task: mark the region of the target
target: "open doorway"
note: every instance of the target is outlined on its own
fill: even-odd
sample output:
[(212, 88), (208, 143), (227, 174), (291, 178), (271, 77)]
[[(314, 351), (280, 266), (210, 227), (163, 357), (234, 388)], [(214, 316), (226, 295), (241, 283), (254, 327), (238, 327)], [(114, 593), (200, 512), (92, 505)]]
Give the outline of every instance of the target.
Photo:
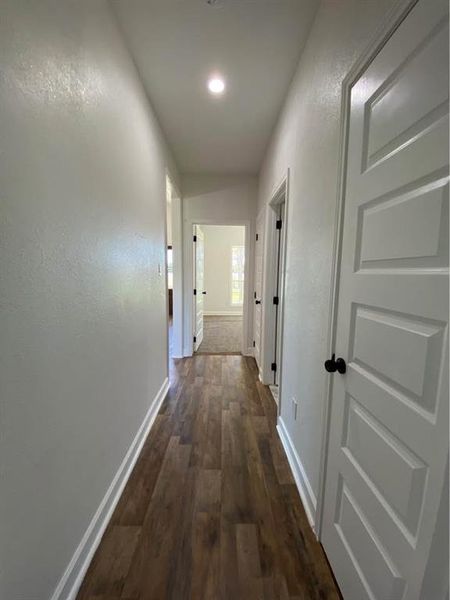
[(245, 226), (233, 225), (197, 225), (193, 229), (193, 295), (194, 351), (200, 353), (241, 353), (243, 349), (244, 333), (244, 322), (246, 253)]
[(167, 273), (166, 280), (167, 284), (168, 342), (168, 356), (171, 358), (177, 358), (182, 356), (182, 321), (183, 317), (182, 296), (182, 227), (181, 204), (180, 196), (175, 187), (171, 181), (169, 176), (166, 176), (166, 257)]
[(274, 292), (273, 299), (274, 341), (272, 351), (274, 359), (271, 366), (273, 373), (273, 385), (275, 389), (271, 390), (278, 401), (278, 388), (280, 380), (281, 350), (282, 317), (284, 294), (284, 233), (283, 228), (285, 208), (285, 200), (276, 204), (273, 208), (275, 215), (275, 227), (276, 231), (275, 246)]
[[(286, 252), (288, 185), (288, 177), (286, 177), (274, 193), (265, 213), (261, 213), (257, 222), (257, 231), (258, 239), (263, 229), (265, 233), (264, 250), (262, 247), (255, 252), (255, 287), (254, 297), (256, 318), (258, 316), (257, 311), (261, 312), (259, 328), (261, 340), (256, 355), (262, 382), (268, 384), (280, 411), (282, 378), (283, 322), (285, 278), (286, 267), (285, 262)], [(262, 275), (258, 275), (258, 269), (264, 273), (263, 292), (261, 297), (261, 281)], [(255, 340), (258, 340), (257, 321), (255, 327)]]
[(273, 276), (272, 278), (273, 284), (272, 317), (273, 325), (273, 341), (271, 351), (273, 359), (271, 364), (272, 380), (269, 386), (275, 401), (279, 407), (279, 394), (281, 377), (282, 349), (282, 327), (283, 317), (284, 295), (285, 255), (284, 247), (285, 245), (285, 199), (282, 195), (278, 201), (271, 206), (275, 223), (275, 233), (274, 242), (272, 247), (273, 255)]

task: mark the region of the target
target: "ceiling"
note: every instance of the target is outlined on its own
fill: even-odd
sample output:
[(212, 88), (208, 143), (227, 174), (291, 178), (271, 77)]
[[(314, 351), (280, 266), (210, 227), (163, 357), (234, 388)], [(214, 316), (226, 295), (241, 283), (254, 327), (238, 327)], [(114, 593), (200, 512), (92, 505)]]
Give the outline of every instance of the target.
[[(259, 167), (317, 8), (318, 0), (211, 0), (212, 5), (205, 0), (112, 0), (122, 29), (152, 103), (180, 170), (184, 173), (256, 173)], [(225, 78), (227, 89), (221, 97), (212, 97), (207, 90), (207, 81), (211, 73), (219, 73)]]

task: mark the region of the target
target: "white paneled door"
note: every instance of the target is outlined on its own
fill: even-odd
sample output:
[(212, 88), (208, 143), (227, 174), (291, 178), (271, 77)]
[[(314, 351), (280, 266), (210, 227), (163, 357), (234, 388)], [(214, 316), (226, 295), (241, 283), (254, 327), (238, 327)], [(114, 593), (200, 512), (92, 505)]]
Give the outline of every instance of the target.
[(448, 37), (448, 0), (420, 0), (354, 84), (350, 96), (348, 149), (336, 337), (336, 355), (347, 361), (347, 373), (334, 372), (322, 540), (345, 600), (436, 600), (427, 596), (422, 587), (445, 476), (448, 451)]
[(262, 367), (261, 358), (262, 307), (261, 302), (263, 291), (263, 276), (264, 244), (265, 210), (261, 210), (256, 222), (255, 260), (254, 287), (254, 348), (254, 356), (260, 371)]
[(202, 342), (203, 338), (203, 323), (204, 301), (204, 233), (199, 225), (195, 226), (194, 243), (194, 314), (195, 331), (194, 334), (194, 351), (196, 351)]

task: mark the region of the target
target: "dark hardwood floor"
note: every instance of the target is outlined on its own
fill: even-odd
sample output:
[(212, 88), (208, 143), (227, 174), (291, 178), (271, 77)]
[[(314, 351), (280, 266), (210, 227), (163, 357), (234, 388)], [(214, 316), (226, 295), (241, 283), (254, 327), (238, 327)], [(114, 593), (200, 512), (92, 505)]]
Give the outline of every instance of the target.
[(275, 405), (268, 389), (259, 382), (254, 360), (246, 357), (225, 355), (199, 355), (172, 362), (170, 391), (157, 417), (137, 463), (89, 569), (77, 600), (184, 600), (338, 600), (339, 596), (322, 550), (310, 529), (281, 444), (277, 435)]

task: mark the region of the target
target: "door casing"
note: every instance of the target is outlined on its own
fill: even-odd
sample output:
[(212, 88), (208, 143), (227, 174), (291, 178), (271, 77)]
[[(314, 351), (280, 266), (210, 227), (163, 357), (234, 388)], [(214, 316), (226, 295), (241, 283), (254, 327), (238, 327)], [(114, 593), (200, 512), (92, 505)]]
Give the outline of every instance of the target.
[[(198, 275), (197, 270), (198, 264), (197, 257), (200, 241), (202, 246), (203, 257), (202, 280), (204, 280), (204, 235), (200, 226), (195, 225), (193, 228), (193, 283), (192, 283), (194, 292), (193, 305), (193, 337), (195, 341), (193, 341), (193, 351), (197, 351), (203, 340), (203, 322), (204, 302), (203, 293), (204, 282), (200, 285), (198, 281)], [(198, 308), (200, 300), (202, 305), (201, 314), (202, 314), (201, 321), (201, 336), (199, 336), (198, 327)]]
[[(172, 358), (180, 358), (183, 354), (183, 247), (182, 224), (182, 198), (178, 188), (174, 183), (169, 171), (166, 171), (166, 184), (170, 184), (172, 195), (171, 201), (173, 268), (173, 314), (172, 318), (173, 336), (173, 354)], [(165, 288), (167, 292), (166, 307), (166, 318), (168, 324), (169, 320), (167, 273), (167, 256), (165, 253)], [(169, 346), (167, 341), (167, 367), (169, 371)], [(165, 245), (167, 249), (167, 221), (165, 224)]]
[(250, 303), (253, 296), (251, 292), (253, 288), (252, 273), (250, 266), (253, 261), (253, 247), (251, 242), (254, 235), (254, 224), (250, 220), (202, 219), (193, 219), (185, 223), (185, 231), (190, 233), (184, 239), (184, 299), (184, 334), (183, 355), (186, 357), (194, 354), (193, 332), (194, 328), (193, 317), (193, 276), (194, 270), (192, 244), (192, 238), (195, 225), (241, 226), (245, 227), (245, 258), (244, 281), (243, 324), (243, 331), (242, 354), (250, 357), (254, 352), (249, 341), (253, 326), (251, 307)]
[(273, 302), (273, 298), (276, 294), (278, 269), (278, 233), (276, 227), (276, 222), (280, 204), (284, 204), (284, 220), (281, 231), (280, 263), (282, 267), (281, 279), (279, 293), (280, 302), (278, 306), (279, 317), (278, 336), (280, 349), (277, 366), (278, 396), (278, 413), (280, 413), (282, 400), (282, 374), (283, 350), (284, 312), (283, 308), (285, 295), (285, 277), (288, 235), (289, 193), (289, 168), (286, 173), (273, 191), (266, 209), (265, 240), (265, 247), (263, 257), (263, 277), (262, 318), (261, 359), (260, 379), (265, 384), (273, 384), (273, 372), (270, 367), (274, 359), (274, 349), (276, 321), (276, 311)]
[[(263, 326), (262, 317), (262, 304), (258, 310), (255, 303), (257, 300), (261, 302), (263, 294), (264, 277), (265, 227), (265, 208), (263, 208), (257, 216), (255, 230), (255, 247), (254, 256), (253, 295), (252, 299), (253, 303), (253, 343), (255, 359), (257, 363), (260, 380), (262, 377), (262, 364), (261, 360), (262, 352), (262, 330)], [(258, 287), (257, 278), (258, 267), (260, 270), (260, 281)], [(259, 317), (259, 323), (257, 320), (257, 313)], [(256, 339), (259, 342), (256, 344)]]

